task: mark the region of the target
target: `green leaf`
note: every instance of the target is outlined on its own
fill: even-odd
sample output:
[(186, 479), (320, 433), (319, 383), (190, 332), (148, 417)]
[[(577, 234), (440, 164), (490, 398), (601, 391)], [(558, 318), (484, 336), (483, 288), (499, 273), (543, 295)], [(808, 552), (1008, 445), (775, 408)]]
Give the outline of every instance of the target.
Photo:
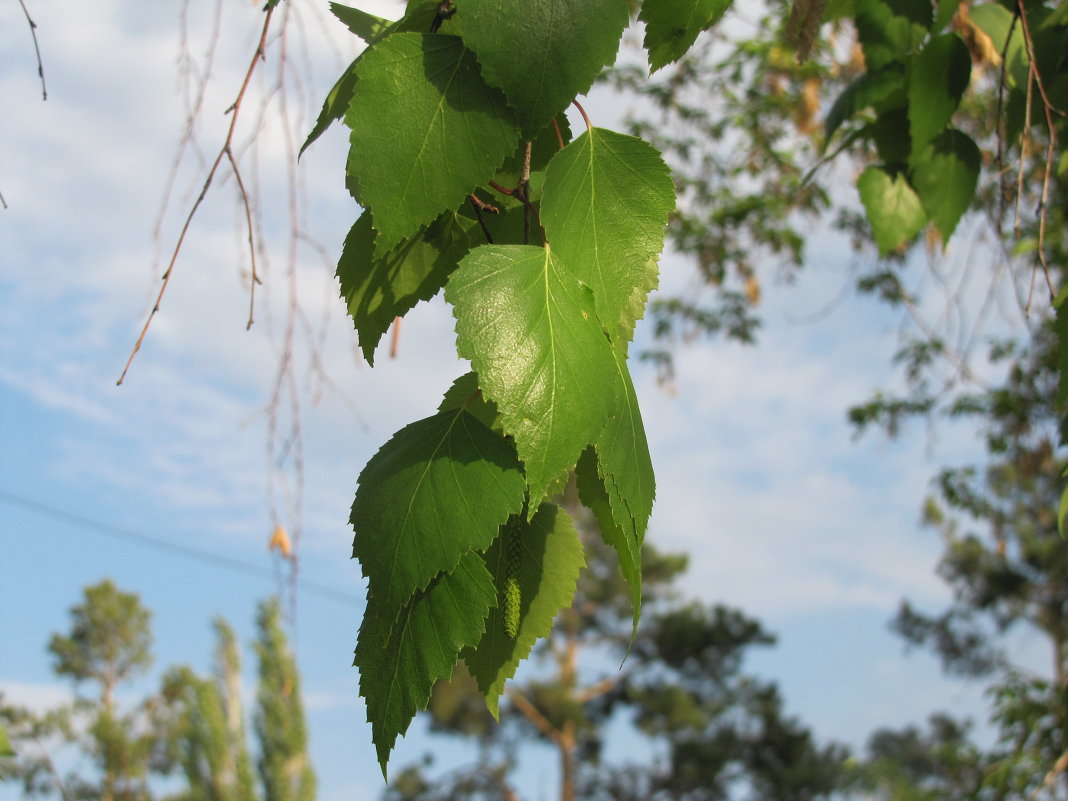
[(365, 211), (353, 226), (345, 240), (337, 271), (341, 292), (359, 335), (359, 342), (365, 359), (372, 365), (376, 347), (395, 317), (403, 315), (420, 301), (432, 298), (444, 284), (449, 274), (474, 243), (475, 223), (451, 211), (441, 216), (424, 231), (400, 243), (382, 257), (376, 257), (375, 236), (371, 215)]
[(882, 113), (906, 104), (905, 75), (904, 66), (898, 63), (891, 63), (879, 69), (866, 72), (853, 81), (836, 99), (825, 120), (825, 141), (829, 141), (833, 135), (842, 124), (866, 108), (871, 107)]
[(330, 11), (354, 34), (368, 44), (372, 44), (384, 35), (393, 24), (391, 21), (373, 15), (356, 8), (350, 7), (337, 2), (330, 2)]
[(942, 30), (948, 25), (959, 6), (959, 0), (937, 0), (936, 7), (935, 17), (931, 28), (932, 32), (938, 32)]
[(905, 164), (911, 155), (908, 117), (906, 109), (898, 108), (882, 114), (865, 129), (865, 134), (875, 143), (879, 157), (885, 164)]
[[(364, 39), (369, 45), (392, 33), (408, 31), (425, 31), (437, 12), (438, 3), (433, 0), (427, 0), (421, 3), (412, 5), (402, 19), (392, 23), (364, 12), (335, 3), (331, 3), (331, 9), (339, 19), (347, 25), (352, 32)], [(332, 122), (344, 117), (352, 98), (356, 82), (356, 67), (362, 56), (362, 52), (346, 69), (328, 94), (313, 129), (300, 149), (298, 157), (327, 130)]]
[(448, 209), (456, 208), (475, 187), (489, 180), (516, 146), (518, 136), (512, 116), (500, 94), (483, 82), (473, 56), (458, 37), (436, 34), (394, 33), (370, 49), (356, 66), (357, 84), (345, 118), (352, 131), (348, 169), (362, 205), (371, 210), (380, 235), (376, 248), (388, 250)]
[(306, 149), (324, 133), (334, 121), (342, 118), (345, 114), (354, 92), (356, 81), (356, 66), (361, 58), (357, 57), (342, 74), (328, 94), (318, 117), (310, 133), (298, 152), (298, 158), (304, 153)]
[(524, 499), (524, 485), (513, 445), (462, 409), (452, 409), (406, 426), (378, 451), (362, 470), (350, 520), (355, 530), (353, 551), (369, 581), (369, 589), (382, 615), (397, 611), (439, 573), (452, 571), (466, 552), (485, 549), (497, 535), (498, 526), (521, 509)]
[[(619, 560), (621, 572), (630, 589), (633, 613), (632, 634), (636, 632), (640, 616), (642, 596), (641, 551), (643, 538), (634, 527), (633, 517), (627, 512), (617, 516), (613, 509), (625, 509), (625, 504), (619, 496), (616, 485), (601, 475), (596, 453), (593, 448), (588, 448), (583, 454), (576, 467), (576, 481), (581, 501), (594, 515), (603, 540), (616, 551)], [(615, 500), (609, 497), (609, 489), (614, 494)]]
[(1014, 24), (1014, 14), (998, 3), (987, 3), (970, 8), (968, 13), (969, 19), (990, 38), (994, 49), (999, 54), (1004, 53), (1004, 63), (1008, 86), (1025, 87), (1029, 72), (1027, 51), (1021, 24)]
[(646, 24), (644, 44), (647, 51), (651, 72), (655, 72), (668, 64), (676, 61), (686, 53), (696, 40), (697, 36), (720, 20), (731, 4), (731, 0), (644, 0), (638, 17)]
[(497, 404), (506, 431), (513, 436), (524, 467), (533, 512), (550, 487), (573, 467), (582, 451), (598, 437), (606, 416), (616, 403), (610, 392), (617, 374), (611, 346), (595, 316), (592, 294), (555, 260), (549, 247), (484, 245), (470, 252), (447, 282), (445, 297), (454, 306), (458, 350), (462, 358), (470, 359), (485, 393)]
[(932, 38), (917, 57), (910, 75), (908, 94), (908, 112), (913, 152), (917, 151), (945, 129), (957, 108), (971, 76), (971, 59), (966, 46), (957, 34), (949, 33)]
[(1060, 290), (1054, 301), (1055, 315), (1053, 323), (1057, 341), (1058, 365), (1057, 369), (1059, 380), (1056, 395), (1056, 403), (1058, 407), (1062, 407), (1068, 399), (1068, 286)]
[[(625, 355), (617, 349), (613, 349), (615, 368), (613, 395), (616, 401), (595, 444), (599, 473), (605, 484), (612, 507), (613, 516), (625, 531), (632, 530), (638, 545), (638, 553), (650, 517), (655, 496), (655, 479), (643, 423), (636, 395)], [(623, 525), (623, 520), (629, 514), (633, 526)]]
[(901, 61), (917, 49), (924, 39), (932, 22), (933, 10), (929, 0), (857, 0), (855, 22), (868, 70), (875, 70), (895, 61)]
[(525, 132), (532, 134), (541, 130), (555, 115), (564, 110), (576, 95), (587, 92), (602, 68), (614, 62), (622, 33), (629, 20), (627, 0), (526, 0), (501, 4), (500, 0), (457, 0), (458, 14), (463, 20), (465, 42), (476, 55), (486, 81), (502, 90), (515, 111)]
[(434, 683), (451, 675), (462, 649), (479, 642), (485, 627), (485, 619), (496, 598), (493, 582), (480, 555), (472, 552), (465, 555), (452, 572), (437, 575), (427, 587), (410, 598), (398, 614), (370, 590), (353, 662), (360, 669), (360, 694), (365, 700), (379, 763), (385, 778), (388, 759), (397, 737), (405, 733), (417, 710), (425, 709)]
[(493, 431), (502, 435), (504, 434), (496, 404), (485, 398), (478, 385), (478, 378), (476, 373), (471, 371), (456, 379), (446, 392), (438, 408), (439, 412), (455, 409), (464, 409)]
[(926, 217), (920, 200), (901, 172), (893, 176), (880, 166), (872, 166), (865, 169), (858, 180), (858, 190), (880, 254), (885, 255), (916, 235), (926, 222)]
[(975, 194), (981, 166), (981, 154), (974, 141), (964, 133), (951, 128), (933, 139), (930, 144), (914, 157), (910, 178), (930, 221), (936, 226), (946, 244), (960, 219), (970, 206)]
[[(11, 757), (16, 755), (10, 744), (6, 730), (2, 722), (0, 722), (0, 757)], [(0, 773), (0, 777), (4, 774)]]
[(540, 217), (553, 253), (575, 276), (593, 290), (596, 312), (606, 330), (616, 337), (617, 330), (624, 330), (623, 342), (630, 339), (636, 320), (645, 309), (642, 295), (637, 318), (631, 302), (636, 290), (647, 285), (647, 263), (657, 258), (663, 247), (665, 225), (675, 205), (674, 187), (670, 171), (655, 147), (637, 138), (594, 127), (556, 154), (547, 167)]
[[(490, 610), (482, 638), (476, 646), (465, 649), (461, 655), (484, 695), (488, 709), (496, 720), (499, 714), (499, 699), (506, 681), (512, 677), (520, 661), (527, 657), (536, 641), (550, 632), (556, 613), (571, 605), (579, 574), (585, 563), (582, 544), (569, 516), (555, 504), (541, 505), (529, 523), (518, 523), (522, 546), (518, 575), (521, 602), (518, 632), (514, 639), (506, 634), (502, 602)], [(485, 562), (500, 593), (507, 579), (507, 556), (503, 533), (485, 553)]]

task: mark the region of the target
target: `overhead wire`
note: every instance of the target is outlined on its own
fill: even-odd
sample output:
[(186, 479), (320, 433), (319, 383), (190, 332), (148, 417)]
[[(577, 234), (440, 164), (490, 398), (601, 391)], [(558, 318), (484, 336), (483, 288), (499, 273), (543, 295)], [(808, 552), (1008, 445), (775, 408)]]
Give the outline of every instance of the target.
[[(244, 560), (215, 553), (139, 532), (108, 523), (17, 494), (0, 487), (0, 501), (33, 513), (88, 530), (136, 543), (149, 548), (239, 572), (275, 580), (275, 572), (270, 568)], [(298, 584), (303, 592), (352, 607), (359, 603), (359, 599), (348, 593), (305, 578), (298, 578)]]

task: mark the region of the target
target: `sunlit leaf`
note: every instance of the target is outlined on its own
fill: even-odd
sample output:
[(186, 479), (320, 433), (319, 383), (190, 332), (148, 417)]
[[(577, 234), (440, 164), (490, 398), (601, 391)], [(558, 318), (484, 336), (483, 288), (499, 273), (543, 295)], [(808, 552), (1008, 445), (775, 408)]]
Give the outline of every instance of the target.
[(360, 561), (381, 614), (399, 610), (413, 594), (422, 590), (439, 573), (452, 571), (463, 556), (471, 550), (483, 550), (493, 541), (502, 522), (523, 507), (524, 483), (513, 445), (462, 409), (450, 409), (404, 427), (379, 450), (362, 471), (350, 518), (355, 531), (353, 553)]
[(472, 251), (448, 280), (445, 297), (455, 308), (458, 353), (472, 362), (483, 390), (497, 405), (507, 433), (513, 436), (523, 464), (532, 504), (538, 504), (552, 485), (569, 472), (586, 446), (596, 440), (607, 416), (617, 401), (612, 397), (616, 370), (612, 348), (597, 319), (591, 292), (555, 260), (548, 246), (482, 246)]
[(519, 136), (511, 112), (498, 91), (484, 84), (474, 57), (458, 37), (438, 34), (395, 33), (370, 49), (356, 67), (357, 82), (345, 119), (352, 131), (348, 171), (360, 202), (372, 212), (379, 237), (376, 248), (387, 251), (448, 210), (458, 207), (468, 193), (488, 180), (515, 148)]

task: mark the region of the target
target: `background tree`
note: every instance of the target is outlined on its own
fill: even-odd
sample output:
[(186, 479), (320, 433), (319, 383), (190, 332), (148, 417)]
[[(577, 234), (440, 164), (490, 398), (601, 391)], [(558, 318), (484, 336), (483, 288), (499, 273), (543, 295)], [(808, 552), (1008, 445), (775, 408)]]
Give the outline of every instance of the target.
[[(185, 665), (165, 671), (159, 692), (149, 694), (126, 711), (120, 708), (115, 695), (132, 677), (147, 670), (150, 660), (150, 615), (134, 594), (121, 592), (108, 580), (85, 590), (85, 602), (73, 608), (71, 633), (53, 636), (48, 649), (56, 655), (55, 671), (98, 684), (101, 695), (38, 715), (0, 700), (0, 718), (17, 749), (16, 757), (0, 755), (0, 769), (22, 783), (26, 796), (59, 796), (65, 801), (123, 799), (182, 801), (254, 801), (258, 797), (288, 801), (311, 801), (315, 793), (315, 778), (306, 753), (307, 738), (296, 667), (283, 630), (277, 600), (264, 601), (258, 608), (256, 649), (260, 676), (254, 720), (258, 743), (261, 790), (257, 789), (247, 738), (241, 691), (241, 655), (233, 629), (220, 618), (213, 623), (217, 642), (212, 676), (204, 678)], [(71, 759), (71, 749), (57, 747), (59, 741), (90, 757), (96, 771), (89, 773)], [(176, 773), (186, 780), (180, 791), (158, 781)]]
[(300, 692), (299, 677), (294, 659), (288, 648), (281, 622), (280, 609), (276, 599), (261, 602), (257, 612), (257, 639), (254, 646), (258, 659), (259, 681), (254, 726), (259, 746), (257, 765), (266, 801), (311, 801), (315, 796), (316, 780), (307, 752), (307, 734)]
[(187, 798), (208, 801), (254, 801), (256, 794), (251, 758), (248, 751), (243, 703), (241, 697), (240, 651), (232, 628), (221, 618), (213, 622), (217, 641), (213, 676), (207, 679), (199, 677), (187, 667), (172, 669), (164, 679), (164, 694), (177, 711), (172, 741), (175, 753), (174, 757), (180, 764), (188, 785)]
[[(479, 744), (477, 763), (430, 779), (427, 764), (404, 768), (383, 795), (391, 801), (422, 801), (470, 798), (517, 800), (531, 795), (513, 779), (524, 745), (542, 742), (557, 752), (560, 780), (556, 797), (564, 801), (577, 798), (625, 800), (656, 798), (727, 799), (743, 785), (752, 798), (822, 798), (832, 794), (841, 779), (844, 748), (818, 745), (804, 725), (786, 715), (776, 686), (744, 672), (744, 656), (753, 647), (772, 645), (774, 638), (754, 619), (726, 606), (708, 607), (680, 600), (671, 585), (686, 568), (686, 556), (660, 553), (647, 544), (643, 553), (643, 618), (631, 641), (630, 591), (615, 566), (615, 557), (586, 516), (580, 518), (588, 566), (579, 581), (574, 604), (559, 615), (547, 640), (535, 650), (536, 671), (509, 686), (498, 727), (489, 715), (474, 683), (463, 671), (436, 686), (428, 708), (431, 731), (475, 740)], [(630, 719), (635, 734), (648, 739), (649, 751), (663, 758), (626, 761), (612, 760), (606, 746), (609, 724), (622, 716)]]
[(71, 609), (71, 627), (68, 633), (52, 635), (48, 648), (54, 658), (53, 669), (57, 675), (71, 678), (79, 691), (86, 683), (95, 688), (95, 696), (80, 699), (71, 711), (88, 723), (86, 749), (101, 773), (99, 784), (82, 779), (67, 782), (68, 789), (76, 796), (99, 798), (103, 801), (132, 801), (150, 797), (147, 784), (155, 738), (148, 722), (157, 699), (150, 697), (126, 712), (118, 708), (115, 696), (116, 688), (146, 672), (152, 662), (150, 616), (136, 595), (122, 592), (109, 580), (85, 589), (83, 602)]

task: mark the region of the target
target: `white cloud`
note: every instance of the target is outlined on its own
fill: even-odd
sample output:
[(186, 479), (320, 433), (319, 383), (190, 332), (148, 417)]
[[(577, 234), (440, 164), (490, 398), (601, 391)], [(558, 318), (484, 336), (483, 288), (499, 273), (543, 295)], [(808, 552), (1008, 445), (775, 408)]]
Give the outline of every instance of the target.
[(74, 700), (74, 696), (69, 687), (54, 683), (38, 683), (0, 679), (0, 693), (4, 698), (5, 702), (28, 709), (35, 713), (42, 713), (69, 704)]

